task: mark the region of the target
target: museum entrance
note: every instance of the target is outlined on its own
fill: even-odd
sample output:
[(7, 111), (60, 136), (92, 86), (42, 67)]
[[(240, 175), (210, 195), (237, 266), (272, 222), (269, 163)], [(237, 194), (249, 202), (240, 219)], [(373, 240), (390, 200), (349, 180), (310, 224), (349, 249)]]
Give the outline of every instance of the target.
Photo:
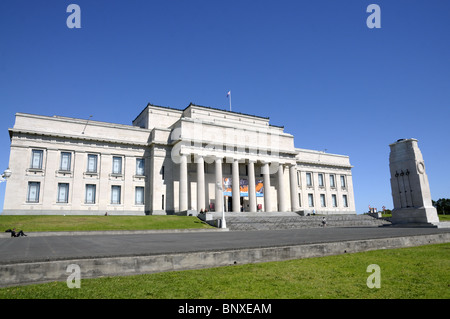
[[(233, 212), (232, 203), (233, 203), (232, 196), (225, 196), (225, 200), (224, 201), (226, 204), (226, 212)], [(240, 196), (240, 212), (242, 212), (246, 211), (245, 207), (248, 207), (248, 199), (244, 199), (244, 197), (242, 196)]]

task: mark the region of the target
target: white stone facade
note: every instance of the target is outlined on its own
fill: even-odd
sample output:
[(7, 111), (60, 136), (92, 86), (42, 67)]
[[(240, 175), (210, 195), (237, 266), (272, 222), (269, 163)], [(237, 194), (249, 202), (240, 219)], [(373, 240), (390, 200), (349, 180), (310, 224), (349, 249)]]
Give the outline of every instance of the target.
[(10, 164), (11, 176), (7, 182), (3, 214), (125, 214), (129, 215), (185, 213), (192, 210), (229, 211), (292, 211), (322, 214), (355, 214), (351, 167), (348, 156), (294, 148), (294, 136), (284, 132), (283, 128), (269, 124), (268, 118), (216, 109), (192, 104), (182, 110), (148, 104), (130, 126), (54, 116), (50, 117), (18, 113), (14, 127), (10, 131), (11, 143)]

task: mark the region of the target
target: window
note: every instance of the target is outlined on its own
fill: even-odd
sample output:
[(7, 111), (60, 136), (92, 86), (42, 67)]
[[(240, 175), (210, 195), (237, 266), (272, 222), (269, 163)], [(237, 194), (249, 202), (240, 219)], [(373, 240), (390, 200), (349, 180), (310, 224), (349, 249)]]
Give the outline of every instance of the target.
[(58, 203), (68, 203), (69, 185), (68, 183), (58, 183), (58, 187), (57, 200)]
[(301, 204), (301, 193), (298, 193), (298, 203), (299, 207), (303, 206)]
[(297, 171), (297, 185), (300, 186), (301, 186), (301, 178), (300, 173), (301, 172)]
[(335, 175), (330, 175), (330, 187), (335, 187)]
[(98, 155), (92, 154), (88, 154), (87, 172), (90, 173), (97, 173), (98, 165), (97, 166), (98, 159)]
[(31, 167), (33, 169), (42, 169), (43, 157), (43, 150), (32, 150), (32, 154)]
[(40, 186), (40, 182), (29, 182), (28, 185), (27, 202), (32, 203), (38, 203), (39, 201)]
[(96, 185), (94, 184), (87, 184), (86, 186), (85, 203), (88, 204), (95, 204), (96, 194)]
[(343, 205), (344, 207), (348, 207), (348, 204), (347, 195), (343, 195), (342, 197), (343, 201)]
[(325, 194), (320, 194), (320, 197), (321, 207), (326, 207)]
[(145, 160), (143, 159), (136, 159), (136, 175), (141, 176), (145, 175)]
[(121, 186), (112, 186), (111, 191), (111, 204), (121, 204)]
[(163, 165), (161, 169), (162, 180), (166, 179), (165, 178), (165, 170)]
[(307, 186), (312, 186), (312, 173), (306, 173), (306, 180)]
[(122, 157), (113, 156), (113, 166), (112, 173), (115, 174), (122, 174)]
[(346, 187), (346, 183), (345, 176), (343, 175), (340, 176), (341, 183), (341, 187), (344, 188)]
[(318, 179), (319, 187), (324, 187), (324, 175), (321, 173), (318, 174)]
[(308, 194), (308, 201), (309, 207), (314, 207), (314, 201), (313, 194)]
[(332, 205), (333, 207), (337, 207), (337, 198), (336, 194), (332, 194)]
[(71, 156), (72, 154), (68, 152), (61, 152), (61, 157), (60, 170), (63, 171), (71, 171)]
[(135, 204), (138, 205), (143, 205), (144, 203), (144, 187), (136, 187), (135, 192)]

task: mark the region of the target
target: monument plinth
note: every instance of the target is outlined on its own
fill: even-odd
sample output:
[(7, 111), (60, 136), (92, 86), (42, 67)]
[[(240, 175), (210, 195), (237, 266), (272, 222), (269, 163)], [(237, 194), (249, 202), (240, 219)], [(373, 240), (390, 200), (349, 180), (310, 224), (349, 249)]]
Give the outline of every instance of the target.
[(418, 146), (418, 141), (415, 139), (402, 139), (390, 145), (390, 155), (389, 159), (390, 163), (391, 185), (394, 208), (392, 212), (392, 224), (425, 224), (434, 225), (440, 222), (437, 213), (436, 208), (432, 206), (431, 194), (422, 154)]

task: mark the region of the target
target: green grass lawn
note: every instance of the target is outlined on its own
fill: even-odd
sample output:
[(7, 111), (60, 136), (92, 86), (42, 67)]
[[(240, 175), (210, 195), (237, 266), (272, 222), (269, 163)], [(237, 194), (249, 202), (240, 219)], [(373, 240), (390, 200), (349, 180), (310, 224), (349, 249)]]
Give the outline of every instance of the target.
[[(438, 217), (441, 222), (448, 221), (450, 221), (450, 214), (444, 214), (446, 215), (440, 214), (439, 213)], [(388, 217), (392, 217), (392, 214), (382, 214), (382, 217), (386, 218)]]
[(73, 216), (37, 215), (0, 215), (0, 231), (4, 231), (8, 229), (16, 228), (16, 230), (22, 230), (26, 233), (31, 232), (56, 231), (79, 231), (132, 230), (167, 229), (213, 228), (212, 227), (193, 216), (184, 216), (166, 215), (160, 216), (156, 215), (142, 216)]
[[(27, 298), (48, 299), (85, 298), (96, 299), (111, 298), (132, 299), (143, 298), (160, 299), (297, 299), (399, 299), (450, 299), (450, 243), (434, 245), (387, 250), (381, 250), (350, 254), (279, 262), (239, 265), (208, 269), (170, 272), (122, 277), (109, 277), (94, 279), (81, 279), (81, 288), (68, 289), (66, 282), (57, 282), (0, 289), (0, 298)], [(370, 264), (377, 264), (380, 268), (381, 287), (369, 289), (367, 285), (367, 278), (372, 274), (366, 271)]]

